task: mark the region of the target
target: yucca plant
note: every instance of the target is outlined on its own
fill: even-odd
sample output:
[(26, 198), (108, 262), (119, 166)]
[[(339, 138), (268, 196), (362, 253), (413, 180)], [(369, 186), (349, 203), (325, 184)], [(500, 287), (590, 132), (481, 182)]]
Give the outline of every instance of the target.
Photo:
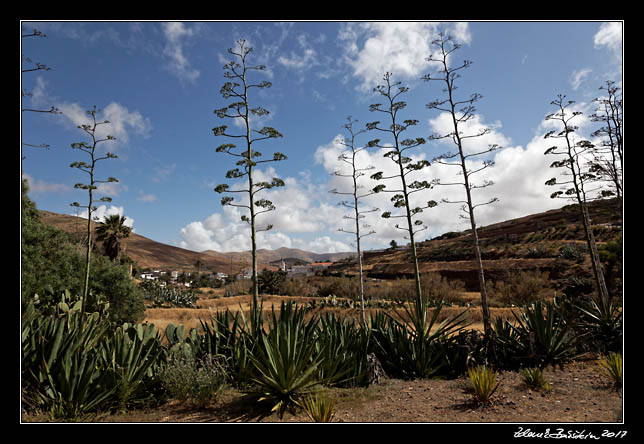
[(476, 401), (481, 404), (488, 404), (492, 396), (497, 389), (500, 383), (497, 382), (498, 372), (493, 369), (483, 365), (468, 368), (468, 375), (473, 395)]
[(335, 397), (330, 396), (327, 392), (315, 392), (315, 393), (304, 396), (298, 403), (303, 409), (309, 418), (314, 422), (331, 422), (335, 414)]
[(548, 382), (545, 378), (541, 369), (537, 367), (532, 368), (527, 368), (521, 369), (521, 374), (523, 383), (528, 387), (538, 390), (550, 391), (550, 386)]
[(304, 321), (305, 310), (291, 303), (282, 303), (278, 317), (273, 309), (268, 333), (259, 331), (254, 350), (249, 355), (251, 366), (250, 381), (256, 385), (257, 389), (252, 395), (257, 397), (260, 402), (266, 402), (272, 405), (271, 412), (278, 411), (281, 418), (287, 409), (296, 406), (298, 399), (310, 392), (318, 385), (324, 382), (319, 375), (319, 366), (324, 358), (316, 347), (317, 319)]
[(600, 358), (599, 363), (599, 370), (601, 374), (607, 377), (611, 380), (613, 384), (616, 389), (621, 388), (623, 379), (622, 378), (623, 367), (622, 358), (622, 354), (612, 352), (607, 355)]

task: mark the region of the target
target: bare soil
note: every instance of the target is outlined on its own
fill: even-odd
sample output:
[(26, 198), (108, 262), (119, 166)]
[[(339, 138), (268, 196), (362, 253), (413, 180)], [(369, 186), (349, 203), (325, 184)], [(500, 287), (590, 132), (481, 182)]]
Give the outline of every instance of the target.
[[(562, 369), (547, 368), (543, 373), (552, 388), (549, 392), (530, 389), (524, 385), (519, 372), (504, 372), (499, 375), (499, 386), (488, 405), (478, 405), (469, 389), (466, 377), (449, 380), (432, 379), (414, 380), (384, 379), (378, 384), (363, 388), (335, 388), (330, 391), (336, 399), (336, 410), (333, 421), (347, 423), (569, 423), (622, 423), (622, 393), (611, 386), (608, 380), (597, 372), (597, 363), (593, 361), (571, 363)], [(172, 401), (155, 409), (128, 412), (123, 415), (113, 415), (102, 421), (127, 422), (155, 422), (185, 423), (208, 422), (213, 423), (248, 422), (311, 422), (303, 411), (286, 412), (282, 419), (276, 414), (270, 414), (247, 399), (241, 391), (229, 387), (208, 407), (197, 409), (186, 403)]]

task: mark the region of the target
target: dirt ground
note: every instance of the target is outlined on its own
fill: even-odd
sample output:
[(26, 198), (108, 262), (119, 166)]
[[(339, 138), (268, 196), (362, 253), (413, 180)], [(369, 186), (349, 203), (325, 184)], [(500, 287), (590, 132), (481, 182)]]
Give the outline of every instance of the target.
[[(332, 389), (331, 393), (336, 399), (336, 411), (333, 422), (354, 423), (617, 423), (622, 422), (622, 394), (611, 387), (608, 380), (596, 371), (597, 362), (591, 361), (568, 364), (563, 370), (548, 368), (543, 373), (552, 388), (548, 393), (524, 387), (519, 372), (502, 372), (499, 377), (500, 384), (489, 405), (478, 405), (468, 390), (466, 377), (450, 380), (411, 380), (383, 379), (380, 383), (366, 388)], [(242, 393), (234, 389), (226, 389), (214, 403), (207, 407), (199, 409), (192, 408), (189, 404), (172, 401), (158, 408), (145, 411), (132, 411), (125, 415), (114, 415), (104, 420), (119, 422), (187, 423), (274, 422), (311, 422), (303, 411), (287, 412), (282, 419), (276, 414), (268, 415), (256, 405), (245, 399)]]

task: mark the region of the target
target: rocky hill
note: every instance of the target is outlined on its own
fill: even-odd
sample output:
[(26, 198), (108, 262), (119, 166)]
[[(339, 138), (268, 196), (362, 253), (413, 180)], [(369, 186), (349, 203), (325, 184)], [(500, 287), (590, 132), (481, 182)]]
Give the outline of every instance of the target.
[[(582, 251), (586, 246), (583, 228), (577, 205), (568, 205), (561, 208), (506, 221), (478, 228), (483, 261), (487, 279), (503, 280), (509, 272), (536, 270), (551, 273), (562, 261), (557, 262), (562, 247), (573, 244)], [(471, 230), (461, 232), (449, 232), (428, 241), (421, 242), (417, 245), (420, 273), (435, 272), (449, 279), (462, 280), (470, 291), (478, 289), (477, 265), (473, 258)], [(364, 268), (369, 277), (391, 279), (413, 277), (413, 267), (409, 246), (380, 251), (369, 251), (364, 253)], [(621, 237), (621, 215), (616, 199), (608, 199), (594, 202), (589, 206), (596, 240), (600, 246)], [(332, 267), (330, 271), (334, 273), (351, 274), (357, 273), (356, 262), (347, 260)], [(579, 268), (589, 269), (590, 265), (588, 260), (578, 263)]]

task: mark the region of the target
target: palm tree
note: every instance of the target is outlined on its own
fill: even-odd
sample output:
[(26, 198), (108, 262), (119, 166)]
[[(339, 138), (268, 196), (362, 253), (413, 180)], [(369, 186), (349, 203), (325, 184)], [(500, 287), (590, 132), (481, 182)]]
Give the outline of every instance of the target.
[(125, 225), (126, 217), (115, 214), (116, 215), (105, 216), (103, 224), (98, 227), (96, 231), (98, 240), (103, 242), (103, 247), (106, 255), (113, 261), (117, 261), (120, 259), (121, 249), (121, 240), (128, 237), (131, 233), (131, 228)]

